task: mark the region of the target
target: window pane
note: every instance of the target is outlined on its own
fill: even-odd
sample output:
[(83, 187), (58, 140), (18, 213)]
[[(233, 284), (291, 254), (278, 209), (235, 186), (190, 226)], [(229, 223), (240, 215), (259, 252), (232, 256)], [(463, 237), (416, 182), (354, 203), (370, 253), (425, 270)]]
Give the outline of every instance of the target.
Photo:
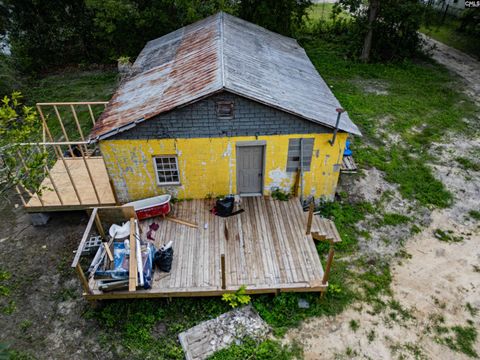
[(158, 176), (158, 180), (160, 184), (177, 183), (179, 182), (179, 170), (178, 172), (176, 157), (172, 156), (163, 156), (161, 157), (155, 157), (154, 161), (156, 168)]

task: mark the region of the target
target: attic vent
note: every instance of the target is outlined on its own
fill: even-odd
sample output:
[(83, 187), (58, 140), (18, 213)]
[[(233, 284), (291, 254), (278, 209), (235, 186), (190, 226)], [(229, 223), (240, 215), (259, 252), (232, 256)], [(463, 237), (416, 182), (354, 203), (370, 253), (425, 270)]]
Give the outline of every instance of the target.
[(216, 114), (218, 119), (233, 119), (234, 117), (234, 105), (233, 101), (218, 101), (216, 104)]

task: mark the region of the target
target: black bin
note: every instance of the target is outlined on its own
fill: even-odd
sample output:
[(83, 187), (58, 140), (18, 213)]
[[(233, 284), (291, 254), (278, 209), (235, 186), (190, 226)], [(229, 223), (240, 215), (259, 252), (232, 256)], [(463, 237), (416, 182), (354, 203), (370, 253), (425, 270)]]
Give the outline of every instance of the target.
[(224, 198), (217, 200), (216, 205), (216, 214), (222, 217), (226, 217), (230, 215), (233, 211), (234, 205), (234, 197), (232, 196), (228, 196)]

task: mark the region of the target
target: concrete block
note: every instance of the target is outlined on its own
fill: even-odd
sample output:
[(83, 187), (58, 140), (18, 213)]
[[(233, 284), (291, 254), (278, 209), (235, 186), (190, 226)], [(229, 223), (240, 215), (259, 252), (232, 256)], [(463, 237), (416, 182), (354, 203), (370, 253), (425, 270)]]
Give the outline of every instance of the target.
[(41, 226), (46, 225), (46, 224), (50, 218), (50, 215), (47, 213), (30, 213), (29, 216), (30, 216), (30, 220), (33, 226)]

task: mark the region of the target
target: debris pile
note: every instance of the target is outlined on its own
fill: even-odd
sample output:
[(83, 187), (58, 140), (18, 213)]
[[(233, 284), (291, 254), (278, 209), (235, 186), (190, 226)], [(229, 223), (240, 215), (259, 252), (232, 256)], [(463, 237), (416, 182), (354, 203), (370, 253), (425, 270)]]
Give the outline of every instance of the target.
[(266, 338), (270, 331), (269, 327), (254, 309), (249, 305), (223, 314), (214, 319), (203, 322), (180, 334), (179, 338), (187, 360), (199, 360), (206, 359), (215, 352), (231, 345), (234, 343), (239, 344), (247, 337), (256, 340), (262, 340)]

